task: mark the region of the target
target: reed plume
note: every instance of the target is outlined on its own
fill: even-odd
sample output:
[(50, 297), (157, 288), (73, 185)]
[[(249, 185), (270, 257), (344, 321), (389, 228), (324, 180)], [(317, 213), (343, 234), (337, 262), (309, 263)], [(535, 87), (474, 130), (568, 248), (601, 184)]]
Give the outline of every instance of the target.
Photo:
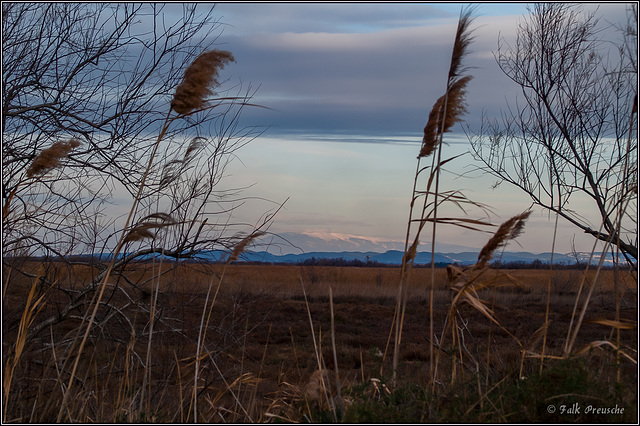
[(81, 144), (79, 140), (73, 138), (67, 141), (62, 141), (56, 142), (50, 147), (42, 151), (36, 156), (27, 170), (27, 177), (31, 178), (44, 175), (51, 170), (57, 167), (61, 164), (61, 159), (66, 158), (71, 150), (77, 147)]
[(502, 224), (496, 232), (480, 251), (476, 265), (477, 269), (486, 265), (491, 259), (495, 251), (506, 244), (510, 240), (517, 238), (522, 232), (526, 220), (531, 213), (531, 211), (527, 211), (511, 218)]
[(242, 239), (239, 243), (235, 245), (226, 263), (230, 263), (238, 259), (238, 258), (245, 250), (248, 245), (255, 239), (265, 235), (265, 231), (254, 231), (254, 232)]
[(180, 178), (186, 168), (189, 164), (197, 155), (206, 142), (206, 139), (202, 137), (195, 137), (189, 144), (183, 156), (172, 159), (163, 166), (163, 171), (159, 183), (159, 187), (163, 188)]
[(468, 8), (467, 10), (461, 13), (458, 23), (455, 40), (453, 48), (448, 78), (451, 81), (460, 75), (465, 68), (461, 68), (462, 61), (473, 38), (469, 29), (471, 23), (473, 19), (471, 15), (475, 8)]
[(416, 239), (405, 253), (402, 260), (403, 264), (407, 264), (413, 260), (416, 256), (417, 252), (417, 248), (419, 241), (420, 240)]
[(129, 232), (123, 241), (123, 243), (138, 241), (145, 239), (154, 239), (156, 234), (151, 229), (160, 229), (177, 223), (169, 214), (158, 212), (149, 215), (141, 219)]
[(182, 83), (177, 87), (170, 107), (179, 114), (187, 114), (195, 110), (200, 109), (206, 106), (205, 97), (212, 94), (211, 87), (219, 84), (217, 79), (220, 69), (224, 67), (229, 61), (236, 61), (230, 52), (215, 49), (201, 53), (185, 71)]
[(429, 115), (428, 121), (424, 129), (424, 134), (419, 157), (425, 157), (430, 155), (437, 148), (439, 141), (439, 135), (445, 132), (449, 132), (454, 124), (461, 121), (463, 114), (467, 112), (466, 105), (464, 98), (466, 94), (466, 86), (473, 76), (466, 76), (455, 81), (448, 90), (447, 93), (439, 98), (434, 105)]
[(427, 124), (424, 129), (424, 135), (419, 158), (429, 156), (437, 147), (442, 134), (449, 131), (454, 124), (460, 121), (462, 116), (466, 111), (466, 106), (464, 102), (464, 97), (466, 93), (466, 86), (473, 76), (458, 77), (463, 73), (462, 61), (473, 38), (469, 29), (472, 19), (473, 8), (469, 8), (460, 14), (451, 59), (446, 91), (444, 95), (437, 100), (430, 113)]

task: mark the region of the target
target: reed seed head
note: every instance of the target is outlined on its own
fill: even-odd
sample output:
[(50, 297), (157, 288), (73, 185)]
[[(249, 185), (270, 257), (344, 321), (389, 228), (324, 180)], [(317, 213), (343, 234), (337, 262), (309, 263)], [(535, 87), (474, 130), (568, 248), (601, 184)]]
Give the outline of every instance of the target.
[(406, 264), (413, 260), (416, 257), (418, 244), (420, 242), (416, 239), (405, 253), (403, 256), (403, 263)]
[(491, 260), (494, 252), (499, 248), (505, 245), (509, 240), (517, 238), (521, 234), (524, 227), (524, 223), (531, 213), (531, 211), (527, 211), (511, 218), (502, 224), (491, 239), (487, 242), (480, 252), (478, 257), (478, 261), (474, 267), (478, 268), (482, 267)]
[(167, 185), (177, 180), (182, 174), (185, 168), (197, 155), (201, 148), (205, 145), (206, 139), (202, 137), (195, 137), (189, 144), (182, 158), (176, 158), (171, 160), (164, 165), (162, 174), (158, 185), (163, 188)]
[(471, 15), (475, 8), (471, 7), (462, 12), (459, 19), (452, 54), (449, 73), (449, 80), (458, 77), (461, 73), (461, 63), (473, 38), (469, 29), (470, 25), (473, 20)]
[(123, 243), (138, 241), (145, 239), (151, 239), (155, 238), (156, 234), (150, 230), (155, 229), (160, 229), (177, 223), (168, 213), (157, 212), (149, 215), (141, 219), (129, 232), (123, 241)]
[(123, 243), (139, 241), (146, 239), (151, 239), (155, 238), (155, 234), (150, 229), (151, 227), (147, 225), (141, 225), (132, 229), (127, 235), (123, 241)]
[(203, 108), (206, 104), (205, 97), (212, 94), (211, 87), (219, 84), (217, 79), (219, 71), (222, 68), (229, 62), (235, 60), (230, 52), (215, 49), (201, 53), (185, 71), (183, 81), (177, 88), (171, 103), (171, 108), (179, 114), (187, 114), (197, 109)]
[(228, 264), (234, 261), (238, 258), (240, 254), (244, 252), (247, 246), (255, 239), (265, 234), (265, 232), (259, 231), (255, 231), (240, 241), (234, 248), (227, 261)]
[[(467, 111), (464, 99), (466, 94), (466, 86), (473, 76), (465, 76), (455, 81), (450, 87), (447, 93), (439, 98), (434, 105), (429, 115), (428, 121), (424, 129), (424, 134), (419, 157), (425, 157), (433, 153), (439, 142), (438, 137), (439, 134), (450, 131), (454, 124), (461, 121), (463, 114)], [(446, 112), (445, 109), (445, 101), (446, 103)]]
[(30, 177), (42, 176), (51, 170), (57, 167), (61, 164), (61, 159), (67, 157), (70, 151), (81, 144), (79, 140), (75, 139), (71, 139), (69, 140), (56, 142), (50, 147), (40, 152), (33, 160), (27, 171), (27, 176)]
[(449, 131), (454, 124), (461, 121), (461, 117), (466, 111), (466, 106), (464, 102), (464, 97), (466, 93), (466, 87), (472, 76), (459, 77), (462, 72), (461, 65), (464, 57), (473, 38), (469, 29), (472, 21), (471, 14), (475, 8), (471, 7), (462, 12), (459, 19), (452, 53), (446, 93), (436, 101), (429, 115), (428, 122), (424, 129), (422, 145), (418, 158), (425, 157), (433, 153), (439, 143), (438, 136)]
[(429, 115), (428, 121), (424, 129), (424, 133), (421, 150), (420, 149), (419, 157), (425, 157), (430, 155), (436, 148), (438, 144), (438, 125), (439, 123), (444, 101), (444, 96), (441, 96), (434, 105)]

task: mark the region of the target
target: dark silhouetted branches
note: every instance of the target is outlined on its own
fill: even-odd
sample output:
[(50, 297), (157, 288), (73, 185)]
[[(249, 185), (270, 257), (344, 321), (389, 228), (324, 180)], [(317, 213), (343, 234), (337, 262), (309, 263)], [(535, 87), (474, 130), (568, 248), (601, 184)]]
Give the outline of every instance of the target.
[[(3, 3), (2, 163), (3, 167), (3, 265), (15, 274), (29, 274), (18, 259), (35, 259), (68, 268), (64, 280), (48, 269), (38, 276), (36, 290), (48, 289), (43, 303), (49, 305), (23, 333), (32, 350), (48, 352), (42, 334), (58, 325), (70, 333), (54, 345), (60, 369), (41, 413), (34, 413), (37, 419), (52, 419), (74, 421), (78, 418), (71, 408), (75, 396), (84, 391), (82, 373), (86, 343), (101, 334), (114, 320), (132, 324), (128, 316), (146, 312), (140, 298), (144, 291), (135, 277), (134, 260), (145, 260), (154, 265), (160, 257), (160, 269), (152, 271), (157, 300), (159, 278), (177, 264), (162, 268), (162, 259), (194, 258), (200, 251), (231, 247), (241, 250), (250, 242), (238, 236), (237, 228), (247, 227), (232, 218), (241, 189), (217, 189), (236, 150), (260, 134), (258, 127), (239, 127), (239, 116), (255, 92), (250, 88), (226, 88), (219, 82), (220, 69), (235, 58), (227, 51), (211, 50), (219, 26), (210, 6), (201, 12), (196, 4), (60, 3)], [(111, 204), (131, 206), (127, 217), (108, 209)], [(19, 283), (7, 278), (2, 292), (15, 292)], [(164, 319), (154, 306), (149, 310), (151, 323)], [(148, 360), (141, 364), (146, 376), (151, 367)], [(82, 276), (74, 269), (77, 265), (90, 272)], [(8, 406), (19, 397), (12, 394)]]
[[(503, 73), (521, 88), (524, 101), (520, 101), (498, 120), (485, 119), (478, 133), (470, 138), (473, 154), (482, 164), (482, 170), (518, 188), (531, 197), (532, 202), (555, 213), (584, 232), (603, 242), (611, 241), (629, 262), (637, 263), (637, 197), (632, 188), (637, 179), (637, 8), (628, 8), (629, 26), (622, 28), (622, 41), (612, 41), (614, 48), (606, 39), (596, 12), (584, 13), (580, 5), (561, 3), (535, 4), (519, 26), (515, 42), (511, 45), (500, 39), (496, 59)], [(575, 200), (590, 202), (588, 211), (576, 211), (568, 207)]]

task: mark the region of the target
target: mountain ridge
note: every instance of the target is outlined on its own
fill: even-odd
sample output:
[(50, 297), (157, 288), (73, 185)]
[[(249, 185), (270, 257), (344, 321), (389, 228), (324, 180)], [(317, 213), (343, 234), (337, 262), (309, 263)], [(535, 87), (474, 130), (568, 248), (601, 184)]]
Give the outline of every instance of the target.
[[(297, 253), (275, 254), (265, 251), (255, 251), (247, 250), (240, 254), (236, 263), (299, 264), (315, 260), (330, 264), (333, 259), (339, 264), (353, 262), (367, 264), (401, 265), (404, 252), (400, 250), (388, 250), (384, 252), (364, 251), (314, 251)], [(567, 265), (586, 264), (590, 254), (586, 252), (568, 253), (535, 253), (519, 251), (521, 252), (504, 252), (493, 258), (492, 262), (499, 261), (503, 264), (516, 263), (529, 264), (536, 263), (549, 264), (552, 257), (554, 265)], [(477, 263), (479, 250), (458, 253), (436, 252), (435, 257), (435, 263), (441, 265), (446, 264), (471, 265)], [(208, 262), (225, 262), (231, 253), (227, 250), (204, 250), (181, 259), (187, 261), (192, 260)], [(69, 256), (81, 260), (94, 259), (105, 261), (112, 259), (112, 255), (108, 253), (95, 253), (89, 254)], [(431, 252), (417, 252), (414, 264), (419, 265), (429, 265), (431, 261)], [(603, 262), (604, 266), (614, 266), (613, 258), (609, 253)], [(159, 254), (148, 254), (137, 257), (137, 260), (145, 261), (151, 259)], [(599, 263), (599, 256), (595, 255), (591, 260), (591, 265)], [(122, 253), (117, 256), (121, 258), (131, 253)]]
[[(267, 251), (246, 251), (239, 257), (238, 261), (249, 262), (255, 262), (293, 264), (300, 263), (314, 259), (322, 259), (326, 260), (339, 259), (346, 261), (374, 262), (391, 265), (401, 265), (403, 252), (399, 250), (388, 250), (384, 252), (363, 251), (341, 251), (337, 252), (323, 251), (314, 251), (295, 254), (291, 253), (285, 254), (274, 254)], [(500, 256), (496, 256), (493, 261), (499, 260), (503, 263), (519, 262), (528, 263), (536, 261), (549, 264), (553, 255), (553, 263), (560, 265), (573, 265), (577, 263), (576, 258), (581, 263), (586, 263), (590, 254), (581, 252), (565, 254), (557, 253), (504, 252)], [(451, 264), (470, 265), (477, 262), (479, 250), (459, 253), (435, 253), (435, 262), (441, 264)], [(228, 255), (227, 251), (215, 250), (201, 253), (197, 256), (202, 260), (219, 261), (225, 260)], [(431, 252), (417, 252), (415, 260), (415, 264), (431, 264)], [(604, 263), (609, 266), (612, 262), (608, 255)], [(597, 263), (599, 258), (594, 256), (591, 263)]]

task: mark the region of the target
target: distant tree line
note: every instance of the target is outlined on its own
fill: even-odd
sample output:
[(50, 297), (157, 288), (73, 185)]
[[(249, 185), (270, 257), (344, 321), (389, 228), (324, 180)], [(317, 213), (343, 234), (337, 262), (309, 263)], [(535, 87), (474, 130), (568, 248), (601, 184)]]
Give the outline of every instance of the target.
[[(493, 269), (548, 269), (550, 266), (549, 262), (542, 261), (538, 259), (529, 262), (523, 261), (499, 262), (497, 261), (490, 264)], [(554, 263), (553, 269), (566, 270), (585, 270), (587, 267), (587, 262), (578, 262), (576, 263)], [(602, 265), (601, 269), (613, 269), (613, 267), (611, 266)]]
[[(334, 258), (321, 258), (314, 257), (298, 262), (275, 262), (247, 260), (238, 259), (231, 264), (254, 265), (308, 266), (349, 267), (398, 268), (400, 264), (379, 262), (368, 257), (366, 260), (354, 259), (348, 260), (342, 257)], [(530, 261), (522, 261), (524, 260), (505, 262), (495, 261), (490, 264), (492, 269), (532, 269), (537, 270), (549, 268), (549, 262), (538, 259)], [(559, 270), (584, 270), (587, 266), (587, 262), (577, 262), (575, 263), (554, 263), (553, 268)], [(106, 256), (104, 257), (88, 255), (79, 255), (75, 256), (67, 256), (64, 261), (71, 262), (85, 262), (90, 258), (99, 261), (105, 261), (110, 259)], [(208, 261), (208, 260), (193, 258), (185, 258), (179, 260), (184, 263), (224, 264), (227, 260)], [(14, 260), (28, 261), (51, 260), (45, 256), (37, 257), (39, 256), (24, 257), (16, 256)], [(465, 266), (457, 263), (435, 262), (435, 268), (445, 268), (451, 264), (463, 267)], [(153, 262), (153, 259), (138, 258), (132, 263), (144, 263)], [(426, 262), (425, 264), (415, 264), (414, 267), (419, 268), (426, 268), (431, 266)], [(603, 265), (602, 269), (613, 269), (612, 266)]]
[(398, 266), (396, 265), (392, 265), (373, 260), (368, 256), (365, 261), (358, 259), (354, 259), (348, 260), (341, 257), (337, 258), (319, 258), (313, 257), (297, 263), (295, 264), (299, 266), (329, 266), (352, 267), (383, 267)]

